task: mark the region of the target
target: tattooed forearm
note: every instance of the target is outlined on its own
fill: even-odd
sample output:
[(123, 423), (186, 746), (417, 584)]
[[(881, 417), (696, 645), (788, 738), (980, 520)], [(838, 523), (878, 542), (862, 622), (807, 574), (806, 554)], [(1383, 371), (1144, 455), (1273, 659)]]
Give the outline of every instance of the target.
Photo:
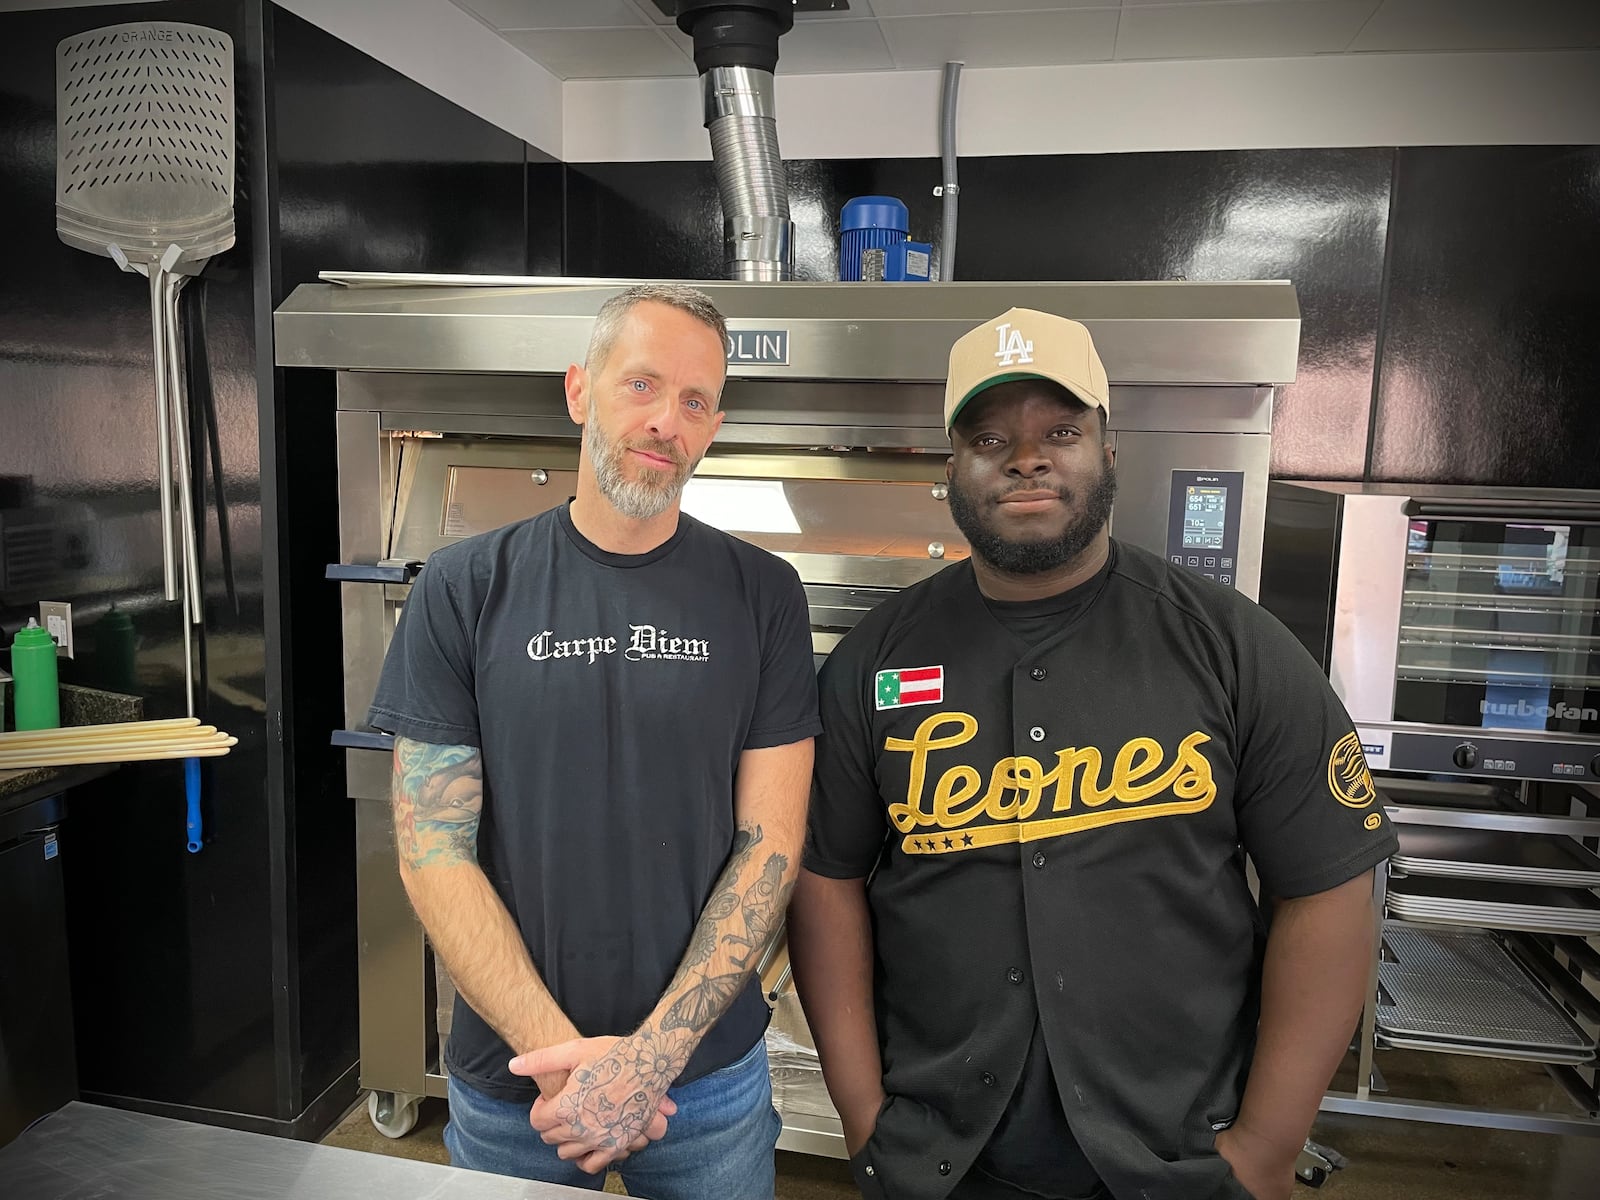
[(403, 865), (410, 868), (476, 861), (476, 843), (483, 802), (481, 755), (476, 748), (459, 745), (438, 745), (396, 737), (392, 791), (397, 851)]
[(742, 968), (765, 947), (776, 927), (786, 905), (789, 889), (782, 885), (788, 866), (788, 858), (776, 853), (769, 856), (763, 867), (761, 876), (744, 892), (740, 908), (746, 929), (745, 937), (730, 932), (722, 937), (725, 944), (745, 946), (747, 954), (734, 960), (734, 965)]
[(805, 797), (811, 771), (810, 740), (793, 745), (748, 751), (742, 756), (735, 797), (736, 830), (725, 865), (706, 898), (674, 976), (649, 1016), (628, 1036), (598, 1040), (597, 1058), (572, 1060), (569, 1083), (555, 1103), (535, 1105), (531, 1122), (544, 1138), (588, 1171), (596, 1171), (634, 1144), (628, 1139), (659, 1138), (667, 1127), (660, 1102), (710, 1030), (750, 985), (756, 964), (778, 930), (793, 878), (803, 835)]
[(736, 996), (746, 977), (746, 971), (738, 970), (716, 976), (700, 975), (673, 1002), (662, 1019), (661, 1028), (667, 1031), (682, 1029), (698, 1034), (709, 1028), (726, 1010)]
[[(666, 993), (658, 1027), (661, 1032), (688, 1031), (696, 1040), (726, 1011), (739, 992), (757, 959), (778, 927), (791, 885), (784, 882), (789, 872), (789, 857), (776, 851), (761, 857), (764, 835), (760, 825), (743, 826), (737, 831), (730, 857), (704, 909), (678, 971)], [(729, 949), (715, 962), (719, 947), (742, 947), (742, 954)]]

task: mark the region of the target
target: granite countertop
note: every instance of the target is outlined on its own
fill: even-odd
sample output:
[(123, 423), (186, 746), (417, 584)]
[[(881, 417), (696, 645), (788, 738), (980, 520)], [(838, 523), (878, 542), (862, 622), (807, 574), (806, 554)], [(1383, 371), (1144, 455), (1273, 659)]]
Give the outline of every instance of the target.
[[(64, 727), (104, 723), (118, 723), (143, 719), (143, 697), (65, 684), (60, 687), (62, 723)], [(54, 790), (67, 788), (108, 773), (117, 767), (114, 763), (67, 767), (41, 767), (0, 772), (0, 802), (9, 807), (12, 803), (23, 803)]]

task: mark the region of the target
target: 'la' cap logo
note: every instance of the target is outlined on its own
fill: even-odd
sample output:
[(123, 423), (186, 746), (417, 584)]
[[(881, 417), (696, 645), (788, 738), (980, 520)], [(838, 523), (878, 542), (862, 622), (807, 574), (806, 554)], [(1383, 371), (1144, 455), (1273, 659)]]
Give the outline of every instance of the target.
[(1034, 341), (1024, 339), (1020, 330), (1014, 328), (1008, 321), (997, 325), (998, 345), (994, 356), (1001, 366), (1008, 367), (1019, 364), (1030, 364), (1034, 362), (1033, 353)]

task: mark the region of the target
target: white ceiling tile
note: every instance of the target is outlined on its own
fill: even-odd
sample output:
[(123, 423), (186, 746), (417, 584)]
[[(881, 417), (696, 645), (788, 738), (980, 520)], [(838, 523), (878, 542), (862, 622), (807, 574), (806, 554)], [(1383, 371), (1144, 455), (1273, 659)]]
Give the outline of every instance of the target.
[(499, 30), (534, 29), (607, 28), (644, 25), (648, 23), (629, 0), (453, 0), (457, 5), (476, 14)]
[(561, 79), (632, 78), (687, 75), (695, 74), (692, 60), (651, 28), (512, 31), (504, 35), (507, 40)]
[(893, 69), (894, 65), (878, 23), (870, 19), (864, 20), (799, 23), (779, 41), (779, 74), (810, 74)]
[(1115, 48), (1118, 60), (1155, 59), (1201, 59), (1292, 56), (1345, 51), (1377, 7), (1378, 0), (1323, 0), (1313, 3), (1296, 0), (1277, 0), (1214, 5), (1138, 6), (1124, 9)]
[(1350, 48), (1357, 51), (1521, 50), (1590, 47), (1600, 45), (1600, 2), (1593, 0), (1412, 0), (1386, 0)]
[[(875, 14), (881, 18), (890, 18), (945, 15), (978, 15), (991, 16), (1006, 12), (1035, 11), (1055, 11), (1086, 8), (1116, 8), (1119, 0), (871, 0)], [(852, 1), (852, 13), (856, 4)]]
[(1119, 13), (1118, 9), (1089, 9), (1048, 12), (997, 13), (978, 16), (944, 16), (885, 19), (879, 22), (897, 67), (909, 69), (934, 68), (954, 59), (971, 68), (1050, 65), (1109, 60), (1113, 54)]
[[(848, 7), (842, 10), (795, 13), (796, 23), (823, 20), (821, 21), (844, 19), (869, 18), (876, 15), (873, 8), (873, 0), (848, 0)], [(648, 4), (650, 0), (643, 0)]]

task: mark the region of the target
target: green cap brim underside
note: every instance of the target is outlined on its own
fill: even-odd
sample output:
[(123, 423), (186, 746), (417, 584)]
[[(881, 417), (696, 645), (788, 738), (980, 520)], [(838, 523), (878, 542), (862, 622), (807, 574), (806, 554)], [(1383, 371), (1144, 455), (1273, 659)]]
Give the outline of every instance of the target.
[(1005, 373), (986, 379), (968, 391), (960, 400), (952, 411), (946, 425), (947, 434), (951, 431), (955, 422), (969, 402), (978, 394), (1000, 384), (1030, 379), (1038, 379), (1061, 387), (1086, 407), (1099, 408), (1098, 403), (1087, 401), (1075, 390), (1048, 376), (1036, 372), (1019, 371)]

